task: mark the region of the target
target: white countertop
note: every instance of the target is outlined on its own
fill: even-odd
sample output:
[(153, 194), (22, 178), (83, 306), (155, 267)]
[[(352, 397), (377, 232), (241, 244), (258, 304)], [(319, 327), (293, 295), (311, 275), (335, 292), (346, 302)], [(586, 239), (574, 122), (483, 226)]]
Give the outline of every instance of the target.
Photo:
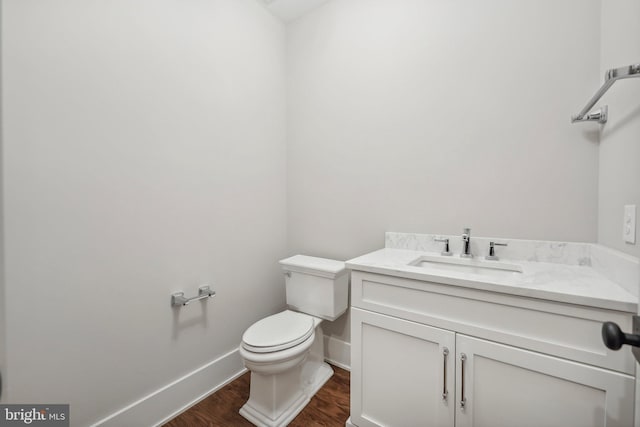
[(442, 270), (428, 267), (410, 266), (409, 263), (424, 255), (439, 256), (439, 253), (402, 249), (385, 248), (347, 261), (345, 266), (352, 270), (369, 272), (425, 281), (437, 282), (450, 285), (554, 301), (633, 313), (637, 313), (638, 299), (622, 287), (588, 266), (568, 265), (564, 264), (501, 259), (501, 261), (521, 265), (524, 272), (501, 278), (488, 278), (483, 275)]

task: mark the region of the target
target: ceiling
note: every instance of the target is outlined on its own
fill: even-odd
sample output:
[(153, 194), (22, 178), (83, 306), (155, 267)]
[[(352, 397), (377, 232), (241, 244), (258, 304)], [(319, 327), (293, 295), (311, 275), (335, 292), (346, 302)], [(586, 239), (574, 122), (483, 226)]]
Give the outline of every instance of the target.
[(305, 14), (311, 10), (326, 2), (327, 0), (262, 0), (273, 14), (285, 22), (291, 21)]

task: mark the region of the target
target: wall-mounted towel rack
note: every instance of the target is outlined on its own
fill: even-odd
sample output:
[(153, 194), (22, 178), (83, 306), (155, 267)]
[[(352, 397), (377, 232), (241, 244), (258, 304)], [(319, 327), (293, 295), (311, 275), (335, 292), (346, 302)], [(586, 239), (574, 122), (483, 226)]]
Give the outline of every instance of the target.
[(589, 112), (605, 93), (617, 80), (635, 77), (640, 77), (640, 63), (627, 66), (608, 70), (605, 74), (605, 82), (602, 86), (590, 100), (586, 106), (581, 110), (579, 114), (572, 116), (571, 123), (580, 122), (596, 121), (602, 124), (606, 123), (608, 118), (608, 107), (605, 106), (589, 114)]

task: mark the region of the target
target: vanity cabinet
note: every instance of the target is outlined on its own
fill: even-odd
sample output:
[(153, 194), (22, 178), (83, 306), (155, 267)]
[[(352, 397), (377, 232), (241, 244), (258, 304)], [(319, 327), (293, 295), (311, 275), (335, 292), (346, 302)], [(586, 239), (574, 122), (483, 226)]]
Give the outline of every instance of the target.
[(400, 427), (426, 426), (487, 427), (558, 427), (633, 426), (636, 363), (628, 352), (611, 352), (601, 343), (599, 330), (602, 321), (614, 318), (629, 328), (632, 314), (514, 296), (365, 272), (352, 271), (352, 324), (351, 423), (359, 427), (381, 426)]
[(352, 363), (351, 384), (351, 395), (360, 397), (351, 401), (351, 420), (359, 427), (388, 426), (431, 426), (438, 427), (453, 426), (454, 416), (454, 387), (455, 333), (388, 316), (352, 308), (353, 341), (360, 344), (352, 347), (352, 360), (358, 360), (357, 369)]
[(635, 383), (630, 376), (550, 356), (463, 335), (456, 335), (456, 427), (484, 426), (501, 427), (530, 427), (553, 426), (572, 427), (633, 426), (633, 399)]

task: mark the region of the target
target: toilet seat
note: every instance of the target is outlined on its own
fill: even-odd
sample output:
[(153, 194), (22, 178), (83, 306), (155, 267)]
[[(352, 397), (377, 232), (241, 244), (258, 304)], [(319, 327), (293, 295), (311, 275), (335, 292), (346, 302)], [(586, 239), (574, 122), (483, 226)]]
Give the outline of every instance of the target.
[(312, 316), (287, 310), (267, 317), (255, 323), (246, 330), (242, 338), (242, 347), (248, 351), (256, 353), (267, 353), (276, 352), (292, 348), (305, 341), (314, 333), (315, 324)]

